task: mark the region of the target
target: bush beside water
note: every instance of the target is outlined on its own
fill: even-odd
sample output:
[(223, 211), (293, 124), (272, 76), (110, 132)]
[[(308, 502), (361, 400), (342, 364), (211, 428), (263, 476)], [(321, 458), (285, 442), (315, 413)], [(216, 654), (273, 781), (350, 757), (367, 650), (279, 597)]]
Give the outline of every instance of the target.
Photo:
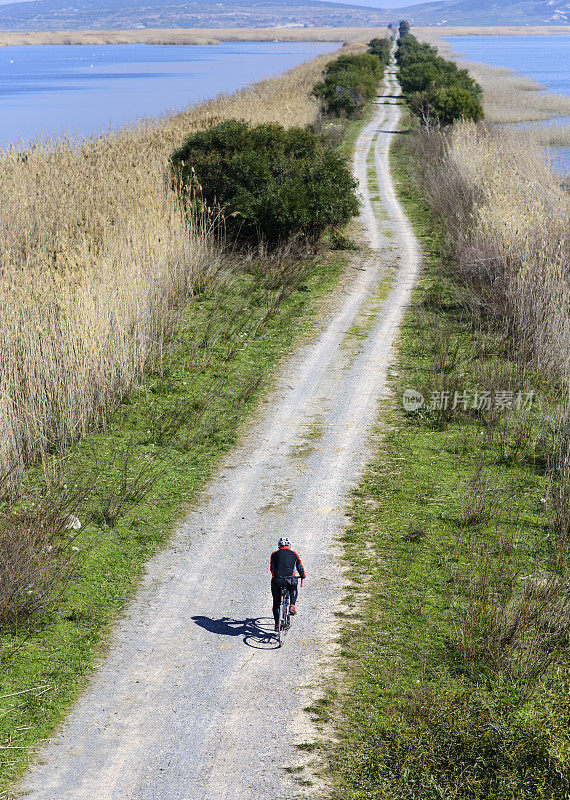
[[(271, 249), (294, 241), (313, 248), (325, 232), (343, 225), (358, 212), (355, 181), (346, 163), (333, 148), (331, 139), (317, 133), (315, 129), (285, 128), (276, 124), (250, 125), (242, 120), (232, 119), (193, 134), (170, 158), (175, 180), (180, 186), (188, 208), (193, 212), (204, 208), (219, 209), (229, 240), (246, 246), (263, 246)], [(368, 44), (368, 53), (343, 55), (328, 64), (323, 73), (323, 79), (313, 87), (313, 95), (322, 100), (322, 114), (339, 117), (359, 117), (366, 103), (375, 96), (386, 65), (390, 59), (391, 45), (388, 39), (375, 38)]]
[(438, 56), (436, 48), (428, 44), (420, 44), (415, 37), (408, 33), (399, 38), (396, 59), (399, 66), (398, 80), (411, 110), (428, 130), (435, 125), (448, 125), (459, 119), (478, 121), (483, 118), (482, 97), (481, 87), (470, 75), (467, 69), (459, 69), (455, 63)]
[(389, 57), (389, 45), (387, 53), (385, 46), (379, 43), (387, 40), (374, 39), (369, 45), (369, 52), (359, 55), (344, 55), (333, 61), (327, 66), (323, 74), (323, 80), (314, 87), (314, 95), (322, 100), (324, 113), (331, 116), (357, 117), (361, 115), (367, 102), (374, 98), (384, 73), (384, 67)]
[(294, 239), (312, 247), (326, 230), (347, 223), (357, 212), (356, 183), (343, 159), (328, 146), (325, 139), (312, 131), (294, 127), (288, 129), (276, 124), (250, 125), (244, 121), (229, 120), (192, 135), (172, 157), (173, 169), (181, 181), (187, 200), (192, 204), (205, 202), (210, 207), (219, 205), (230, 240), (249, 245), (280, 246)]

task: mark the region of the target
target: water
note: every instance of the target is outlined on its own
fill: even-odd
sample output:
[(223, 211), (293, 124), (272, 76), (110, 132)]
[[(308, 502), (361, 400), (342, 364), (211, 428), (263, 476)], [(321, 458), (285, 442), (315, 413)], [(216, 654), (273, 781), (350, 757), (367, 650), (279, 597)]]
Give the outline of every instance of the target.
[[(552, 93), (570, 95), (570, 35), (522, 35), (520, 36), (473, 36), (445, 37), (454, 50), (472, 61), (483, 62), (494, 66), (507, 67), (519, 74), (532, 78)], [(552, 148), (552, 153), (562, 172), (570, 172), (570, 148)], [(566, 118), (555, 118), (554, 124), (566, 123), (570, 121)]]
[(155, 116), (171, 110), (178, 110), (223, 92), (228, 93), (263, 78), (277, 75), (319, 54), (339, 48), (337, 43), (301, 42), (297, 43), (257, 42), (196, 46), (147, 45), (65, 45), (0, 47), (0, 146), (19, 140), (26, 142), (44, 135), (88, 135), (124, 125), (142, 117)]
[(470, 60), (508, 68), (532, 78), (554, 93), (570, 94), (570, 36), (562, 35), (523, 35), (519, 36), (473, 36), (445, 37), (456, 52), (460, 53)]

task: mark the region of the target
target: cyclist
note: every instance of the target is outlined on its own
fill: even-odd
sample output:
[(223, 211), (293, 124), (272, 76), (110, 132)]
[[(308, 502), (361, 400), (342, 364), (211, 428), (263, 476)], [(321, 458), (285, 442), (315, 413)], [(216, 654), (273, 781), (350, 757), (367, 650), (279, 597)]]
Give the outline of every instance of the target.
[(281, 600), (281, 590), (284, 586), (288, 589), (290, 597), (290, 614), (296, 615), (295, 605), (298, 592), (297, 585), (299, 576), (302, 582), (305, 577), (305, 571), (302, 563), (297, 553), (291, 549), (289, 538), (283, 537), (278, 540), (278, 549), (272, 553), (270, 560), (270, 568), (272, 577), (271, 584), (271, 589), (273, 600), (273, 614), (275, 622), (275, 631), (278, 631), (279, 611)]

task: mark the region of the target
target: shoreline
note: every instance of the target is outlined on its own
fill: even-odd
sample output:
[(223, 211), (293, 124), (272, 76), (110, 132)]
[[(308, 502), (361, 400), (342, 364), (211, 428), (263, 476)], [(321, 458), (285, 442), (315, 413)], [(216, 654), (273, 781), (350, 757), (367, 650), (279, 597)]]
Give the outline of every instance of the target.
[[(109, 30), (64, 30), (17, 32), (0, 30), (0, 46), (71, 45), (124, 44), (175, 45), (211, 45), (227, 42), (271, 41), (288, 42), (314, 41), (348, 43), (365, 42), (374, 37), (386, 35), (386, 28), (380, 27), (352, 28), (348, 27), (278, 28), (176, 28), (168, 29), (160, 28)], [(487, 27), (444, 26), (440, 27), (419, 27), (415, 29), (420, 36), (429, 35), (439, 39), (445, 36), (532, 35), (570, 35), (570, 26), (523, 26)]]

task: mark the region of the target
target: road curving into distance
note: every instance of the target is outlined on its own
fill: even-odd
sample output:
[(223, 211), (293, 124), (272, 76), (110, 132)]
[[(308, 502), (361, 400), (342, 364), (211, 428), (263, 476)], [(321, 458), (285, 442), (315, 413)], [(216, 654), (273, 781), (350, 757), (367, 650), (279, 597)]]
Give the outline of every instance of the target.
[[(297, 745), (316, 739), (305, 708), (333, 651), (342, 586), (342, 567), (337, 540), (346, 520), (346, 499), (367, 460), (367, 436), (377, 416), (377, 401), (387, 393), (386, 378), (394, 339), (419, 268), (419, 248), (395, 194), (388, 166), (388, 147), (399, 122), (398, 91), (392, 67), (388, 69), (386, 95), (378, 99), (373, 120), (362, 130), (356, 147), (355, 172), (360, 182), (363, 205), (362, 218), (371, 249), (356, 255), (353, 278), (331, 299), (331, 309), (318, 336), (292, 354), (242, 443), (229, 455), (186, 520), (177, 528), (168, 547), (150, 562), (145, 579), (126, 616), (118, 623), (110, 650), (56, 737), (44, 745), (20, 786), (28, 800), (292, 800), (310, 793), (285, 768), (303, 764)], [(293, 627), (282, 650), (272, 637), (269, 557), (280, 535), (288, 535), (308, 570)]]

